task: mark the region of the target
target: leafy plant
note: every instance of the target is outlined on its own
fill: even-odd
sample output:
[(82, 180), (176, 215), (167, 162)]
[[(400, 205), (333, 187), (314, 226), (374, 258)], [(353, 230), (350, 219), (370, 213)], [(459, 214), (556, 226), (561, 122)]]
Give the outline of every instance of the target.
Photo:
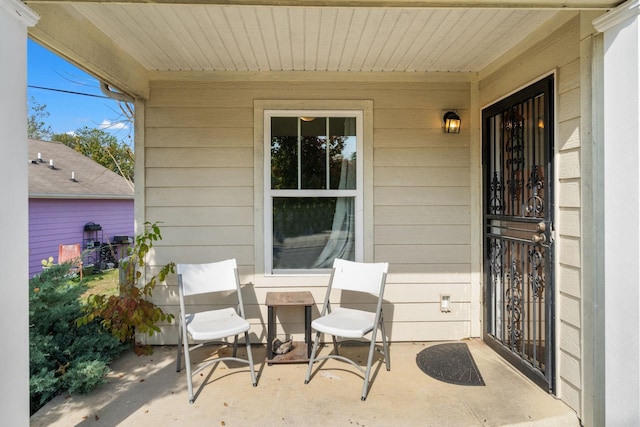
[(157, 222), (153, 223), (146, 222), (144, 232), (135, 238), (134, 246), (129, 250), (129, 256), (120, 263), (124, 271), (124, 280), (119, 286), (119, 294), (110, 296), (102, 295), (90, 295), (87, 300), (87, 313), (76, 321), (80, 326), (99, 318), (102, 325), (123, 343), (127, 342), (132, 344), (137, 354), (149, 354), (153, 351), (150, 346), (137, 343), (135, 339), (136, 333), (152, 335), (160, 330), (158, 323), (173, 321), (174, 316), (165, 312), (149, 300), (157, 283), (165, 280), (167, 275), (175, 272), (175, 263), (171, 262), (163, 266), (157, 275), (152, 276), (147, 282), (143, 284), (143, 274), (146, 264), (146, 258), (154, 243), (162, 239), (161, 233)]
[(52, 257), (48, 257), (48, 259), (41, 260), (41, 263), (44, 269), (49, 268), (53, 266), (54, 264), (54, 258)]
[[(108, 369), (107, 364), (125, 348), (117, 339), (107, 332), (96, 322), (88, 323), (81, 327), (76, 327), (75, 320), (84, 313), (79, 296), (86, 290), (86, 284), (69, 278), (69, 264), (52, 265), (29, 281), (30, 391), (31, 413), (35, 412), (48, 401), (64, 390), (72, 392), (87, 392), (104, 382), (104, 376)], [(86, 369), (87, 363), (93, 369)]]

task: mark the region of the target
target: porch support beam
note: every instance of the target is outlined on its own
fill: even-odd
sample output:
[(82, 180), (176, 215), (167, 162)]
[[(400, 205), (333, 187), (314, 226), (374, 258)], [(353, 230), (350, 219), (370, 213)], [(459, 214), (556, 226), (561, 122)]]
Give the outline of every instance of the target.
[[(538, 0), (527, 2), (515, 0), (380, 0), (304, 0), (304, 7), (377, 7), (390, 8), (394, 7), (405, 8), (491, 8), (561, 9), (565, 10), (576, 9), (594, 9), (605, 10), (613, 8), (621, 2), (617, 0), (567, 0), (563, 1), (551, 0)], [(269, 6), (301, 6), (300, 0), (128, 0), (123, 3), (206, 5), (230, 5)], [(41, 3), (97, 2), (104, 3), (122, 3), (122, 0), (33, 0), (26, 2), (31, 5)]]
[(2, 350), (0, 354), (0, 380), (3, 390), (0, 406), (3, 426), (29, 426), (29, 361), (28, 242), (28, 176), (27, 161), (28, 155), (27, 130), (27, 27), (35, 24), (39, 17), (18, 0), (0, 0), (0, 77), (0, 151), (2, 158), (0, 177), (2, 184), (2, 207), (0, 211), (0, 233), (10, 249), (4, 250), (0, 262), (3, 277), (0, 283), (0, 317)]
[(640, 425), (640, 205), (640, 23), (639, 19), (640, 1), (629, 1), (594, 21), (594, 27), (604, 35), (603, 77), (604, 173), (604, 310), (605, 421), (606, 425)]
[[(33, 9), (43, 17), (36, 27), (30, 29), (29, 34), (32, 38), (98, 79), (126, 94), (136, 98), (148, 99), (149, 91), (147, 71), (145, 68), (94, 26), (90, 23), (69, 4), (50, 4), (33, 4)], [(60, 28), (72, 28), (72, 31), (60, 31)]]

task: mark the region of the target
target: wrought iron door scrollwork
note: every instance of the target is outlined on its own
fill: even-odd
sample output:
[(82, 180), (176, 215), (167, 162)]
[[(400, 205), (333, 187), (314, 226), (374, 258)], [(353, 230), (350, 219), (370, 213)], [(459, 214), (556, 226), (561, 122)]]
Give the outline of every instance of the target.
[(502, 273), (502, 246), (501, 242), (497, 240), (493, 240), (490, 244), (490, 262), (489, 262), (491, 273), (494, 282), (495, 284)]
[(522, 334), (522, 327), (521, 322), (523, 306), (523, 291), (522, 293), (523, 277), (522, 272), (518, 271), (517, 261), (512, 255), (510, 272), (508, 274), (510, 280), (508, 281), (509, 285), (505, 291), (506, 308), (508, 315), (507, 331), (509, 340), (508, 345), (512, 350), (516, 350), (519, 345)]
[(511, 200), (516, 201), (520, 195), (524, 181), (523, 172), (525, 163), (524, 154), (524, 142), (523, 138), (524, 122), (524, 118), (518, 113), (518, 107), (515, 106), (505, 112), (504, 117), (506, 140), (505, 152), (507, 156), (506, 165), (509, 170), (509, 179), (507, 183)]
[(541, 216), (544, 212), (544, 201), (543, 196), (544, 182), (542, 178), (539, 173), (540, 166), (534, 165), (529, 176), (529, 181), (527, 184), (527, 189), (531, 190), (531, 195), (528, 200), (526, 208), (526, 212), (530, 214), (533, 213), (535, 217)]
[(536, 247), (531, 247), (528, 252), (529, 261), (531, 268), (531, 272), (528, 273), (529, 281), (531, 288), (533, 298), (536, 299), (543, 297), (544, 293), (545, 283), (543, 272), (544, 265), (543, 262), (543, 253)]
[(498, 172), (494, 172), (490, 185), (490, 209), (493, 214), (499, 214), (504, 211), (503, 190), (503, 185)]

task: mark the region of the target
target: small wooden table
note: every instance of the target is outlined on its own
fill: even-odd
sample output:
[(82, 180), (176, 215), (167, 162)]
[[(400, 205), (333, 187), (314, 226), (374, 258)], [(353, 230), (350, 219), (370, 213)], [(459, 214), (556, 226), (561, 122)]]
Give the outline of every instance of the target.
[[(309, 361), (311, 349), (311, 314), (312, 306), (316, 303), (310, 291), (301, 291), (299, 292), (268, 292), (266, 296), (266, 304), (268, 308), (267, 349), (267, 361), (269, 365), (276, 363), (304, 363)], [(273, 341), (276, 335), (275, 312), (274, 308), (283, 306), (305, 306), (305, 338), (303, 343), (294, 341), (292, 350), (287, 353), (280, 355), (273, 354)]]

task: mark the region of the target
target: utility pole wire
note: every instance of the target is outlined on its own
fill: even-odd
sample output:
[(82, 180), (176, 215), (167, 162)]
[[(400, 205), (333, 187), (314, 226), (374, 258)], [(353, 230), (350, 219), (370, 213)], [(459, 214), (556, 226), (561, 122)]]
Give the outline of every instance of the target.
[[(126, 102), (117, 101), (121, 112), (121, 117), (124, 116), (126, 120), (119, 120), (113, 121), (111, 125), (105, 127), (110, 128), (121, 122), (127, 122), (132, 124), (134, 120), (134, 112), (130, 104)], [(109, 97), (103, 95), (99, 95), (80, 92), (47, 87), (32, 85), (28, 85), (28, 88), (30, 88), (50, 91), (92, 97), (113, 101), (113, 99)], [(131, 138), (130, 130), (128, 137)]]
[(86, 96), (99, 98), (106, 99), (110, 99), (110, 98), (103, 95), (98, 95), (79, 92), (60, 89), (51, 88), (39, 86), (32, 85), (28, 85), (29, 88), (44, 90), (59, 92), (70, 94)]

